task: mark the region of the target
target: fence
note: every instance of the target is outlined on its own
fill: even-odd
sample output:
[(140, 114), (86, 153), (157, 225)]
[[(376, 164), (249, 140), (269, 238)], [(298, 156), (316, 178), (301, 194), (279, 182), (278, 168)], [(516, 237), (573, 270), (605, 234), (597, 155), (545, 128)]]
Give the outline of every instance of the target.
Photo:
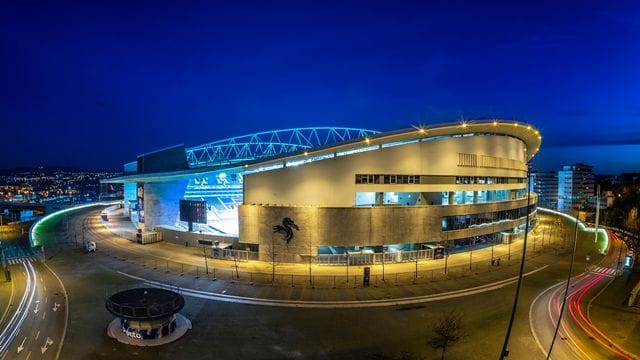
[[(275, 263), (270, 271), (247, 271), (238, 266), (238, 261), (229, 260), (222, 264), (218, 261), (212, 261), (203, 257), (201, 266), (149, 257), (132, 257), (121, 250), (102, 246), (100, 252), (118, 263), (117, 268), (126, 273), (124, 265), (136, 267), (132, 271), (136, 272), (142, 277), (153, 279), (166, 274), (176, 275), (180, 277), (212, 281), (220, 280), (234, 282), (241, 282), (253, 285), (265, 285), (316, 288), (348, 288), (363, 287), (363, 276), (364, 266), (351, 263), (341, 267), (343, 274), (314, 274), (314, 271), (321, 272), (317, 267), (311, 266), (311, 273), (301, 274), (282, 273), (280, 269), (288, 265)], [(517, 275), (520, 263), (522, 252), (512, 251), (509, 257), (504, 253), (500, 265), (492, 264), (487, 260), (452, 265), (448, 262), (448, 258), (419, 261), (414, 261), (416, 265), (413, 271), (393, 272), (385, 272), (381, 262), (371, 266), (370, 286), (377, 287), (417, 284), (475, 276), (484, 273), (496, 273), (501, 278)], [(530, 268), (536, 268), (549, 262), (539, 258), (543, 253), (558, 253), (559, 247), (548, 247), (533, 253), (529, 248), (526, 265)], [(163, 277), (162, 282), (171, 281), (169, 278)], [(146, 268), (148, 272), (140, 272), (140, 268)], [(430, 269), (423, 269), (428, 265)]]
[(247, 251), (245, 250), (223, 249), (222, 248), (222, 252), (220, 256), (216, 256), (214, 251), (214, 258), (239, 261), (246, 262), (250, 260), (258, 260), (258, 252)]
[[(259, 271), (248, 271), (242, 262), (257, 259), (257, 253), (248, 251), (226, 249), (221, 252), (224, 259), (212, 261), (210, 257), (203, 256), (201, 262), (184, 263), (160, 258), (145, 254), (132, 256), (130, 251), (111, 245), (107, 237), (97, 232), (89, 231), (91, 237), (99, 240), (99, 250), (94, 260), (108, 262), (107, 266), (118, 268), (124, 272), (133, 272), (144, 278), (159, 279), (164, 282), (183, 283), (180, 277), (186, 281), (188, 278), (213, 281), (217, 280), (279, 286), (330, 288), (363, 287), (363, 265), (371, 266), (370, 286), (387, 286), (404, 285), (475, 276), (482, 273), (496, 273), (496, 278), (515, 276), (518, 270), (522, 253), (521, 249), (502, 246), (502, 250), (496, 249), (496, 257), (503, 257), (501, 266), (492, 265), (488, 259), (476, 260), (476, 248), (469, 252), (468, 261), (456, 255), (455, 266), (448, 257), (441, 259), (431, 259), (434, 250), (430, 249), (409, 252), (376, 254), (371, 253), (357, 254), (320, 256), (313, 258), (309, 266), (309, 272), (298, 270), (293, 274), (289, 264), (263, 262)], [(539, 259), (541, 255), (547, 253), (568, 251), (561, 236), (550, 241), (539, 243), (536, 250), (535, 233), (533, 239), (529, 240), (527, 267), (537, 267), (546, 262)], [(412, 261), (415, 265), (404, 265), (402, 271), (390, 273), (383, 265), (387, 263)], [(61, 236), (56, 239), (59, 244), (73, 244), (72, 233), (59, 228)], [(332, 269), (333, 274), (328, 274), (320, 265), (332, 263), (343, 266)], [(177, 277), (163, 276), (168, 273)], [(353, 255), (367, 255), (358, 257)]]
[(158, 242), (163, 240), (162, 233), (160, 232), (144, 232), (136, 234), (136, 241), (137, 241), (142, 244), (148, 244)]
[(321, 254), (317, 256), (317, 262), (321, 265), (350, 265), (366, 265), (388, 263), (393, 263), (410, 262), (420, 260), (433, 259), (434, 249), (425, 249), (423, 250), (401, 252), (373, 253), (328, 254)]

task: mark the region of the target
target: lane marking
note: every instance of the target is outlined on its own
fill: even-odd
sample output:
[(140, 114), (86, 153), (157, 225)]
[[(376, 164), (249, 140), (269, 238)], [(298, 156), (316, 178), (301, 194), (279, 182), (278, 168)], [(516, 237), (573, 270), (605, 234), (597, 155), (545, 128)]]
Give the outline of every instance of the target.
[(11, 281), (11, 292), (8, 304), (3, 313), (2, 317), (0, 317), (0, 325), (3, 322), (11, 306), (9, 306), (13, 303), (13, 299), (15, 294), (15, 282), (13, 281)]
[(35, 335), (35, 340), (37, 340), (40, 334), (40, 330), (38, 330), (36, 336)]
[(26, 340), (26, 337), (24, 337), (23, 341), (21, 343), (17, 348), (17, 354), (19, 354), (24, 348), (24, 344)]
[(28, 275), (26, 278), (26, 284), (25, 291), (19, 304), (16, 311), (5, 328), (0, 335), (0, 354), (6, 355), (9, 346), (13, 341), (21, 329), (21, 327), (27, 316), (35, 295), (37, 286), (37, 274), (30, 261), (22, 264)]
[(43, 263), (44, 267), (46, 267), (54, 276), (58, 281), (62, 289), (64, 295), (65, 303), (65, 309), (64, 325), (63, 330), (56, 354), (56, 359), (60, 358), (60, 355), (66, 334), (68, 323), (68, 311), (66, 311), (69, 307), (69, 302), (68, 295), (63, 283), (60, 278), (51, 268), (47, 263)]

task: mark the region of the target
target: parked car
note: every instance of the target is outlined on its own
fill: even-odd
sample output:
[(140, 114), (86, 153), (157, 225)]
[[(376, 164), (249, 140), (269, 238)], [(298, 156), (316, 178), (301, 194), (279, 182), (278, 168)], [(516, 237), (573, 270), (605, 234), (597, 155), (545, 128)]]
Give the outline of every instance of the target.
[(89, 253), (91, 252), (95, 252), (96, 250), (96, 243), (93, 241), (88, 241), (90, 242), (86, 242), (84, 246), (85, 252)]

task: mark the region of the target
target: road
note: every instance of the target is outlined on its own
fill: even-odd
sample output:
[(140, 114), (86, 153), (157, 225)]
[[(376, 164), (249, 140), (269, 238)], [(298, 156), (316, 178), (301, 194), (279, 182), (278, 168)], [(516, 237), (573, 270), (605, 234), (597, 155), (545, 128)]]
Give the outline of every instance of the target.
[(58, 278), (46, 265), (28, 259), (22, 259), (19, 263), (9, 265), (12, 275), (14, 289), (12, 303), (0, 324), (1, 331), (0, 336), (0, 359), (57, 359), (63, 342), (66, 329), (67, 317), (67, 301), (64, 287)]
[(565, 295), (566, 281), (553, 285), (540, 294), (533, 302), (530, 308), (530, 325), (539, 346), (543, 353), (547, 355), (552, 342), (559, 315), (562, 313), (562, 320), (552, 349), (550, 359), (628, 359), (637, 358), (637, 355), (629, 353), (595, 326), (589, 319), (588, 313), (591, 301), (601, 293), (616, 275), (617, 259), (622, 242), (612, 234), (613, 245), (605, 257), (598, 266), (590, 266), (586, 271), (571, 279), (565, 308), (561, 310)]

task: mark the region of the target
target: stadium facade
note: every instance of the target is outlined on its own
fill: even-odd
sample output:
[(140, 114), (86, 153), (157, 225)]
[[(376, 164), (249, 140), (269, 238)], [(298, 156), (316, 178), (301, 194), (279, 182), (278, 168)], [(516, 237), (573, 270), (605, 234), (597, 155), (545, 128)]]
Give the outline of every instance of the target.
[(370, 130), (343, 128), (314, 128), (279, 130), (223, 140), (191, 148), (180, 145), (139, 156), (136, 161), (125, 165), (125, 175), (104, 181), (125, 184), (125, 214), (143, 231), (153, 231), (164, 225), (189, 229), (188, 220), (198, 223), (193, 230), (216, 234), (227, 240), (231, 249), (257, 253), (259, 259), (295, 262), (313, 260), (326, 263), (350, 263), (374, 263), (378, 261), (404, 261), (408, 257), (437, 257), (440, 246), (455, 248), (478, 242), (510, 242), (522, 235), (528, 212), (535, 222), (536, 197), (533, 193), (527, 208), (527, 163), (537, 152), (541, 143), (540, 132), (529, 124), (503, 120), (479, 120), (432, 125), (382, 133)]

